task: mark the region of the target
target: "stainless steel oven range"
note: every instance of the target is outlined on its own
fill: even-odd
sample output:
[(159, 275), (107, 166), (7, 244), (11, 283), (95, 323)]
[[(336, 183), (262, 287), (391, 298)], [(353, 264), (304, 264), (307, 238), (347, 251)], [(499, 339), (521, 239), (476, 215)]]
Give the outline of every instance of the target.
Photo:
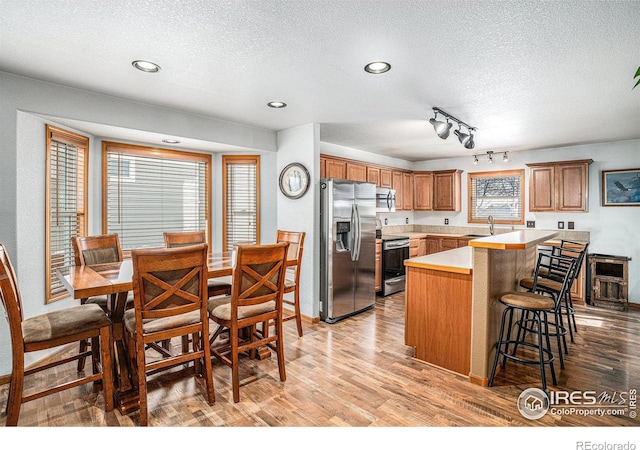
[(382, 235), (382, 284), (381, 295), (385, 296), (405, 290), (405, 271), (404, 260), (409, 258), (409, 238), (405, 236), (387, 235)]

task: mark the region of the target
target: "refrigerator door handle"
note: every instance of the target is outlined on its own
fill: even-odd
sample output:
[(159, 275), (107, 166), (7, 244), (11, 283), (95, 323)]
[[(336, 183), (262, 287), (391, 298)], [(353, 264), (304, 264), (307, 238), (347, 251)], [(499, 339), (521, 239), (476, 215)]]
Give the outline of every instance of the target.
[(351, 253), (351, 260), (354, 261), (356, 260), (356, 241), (357, 237), (356, 224), (356, 219), (357, 213), (355, 204), (352, 204), (351, 215), (351, 243), (350, 241), (351, 247), (350, 249)]
[(361, 242), (361, 228), (360, 213), (357, 204), (353, 204), (354, 207), (356, 224), (355, 231), (356, 229), (355, 243), (354, 241), (355, 247), (355, 251), (353, 261), (358, 261), (360, 256)]

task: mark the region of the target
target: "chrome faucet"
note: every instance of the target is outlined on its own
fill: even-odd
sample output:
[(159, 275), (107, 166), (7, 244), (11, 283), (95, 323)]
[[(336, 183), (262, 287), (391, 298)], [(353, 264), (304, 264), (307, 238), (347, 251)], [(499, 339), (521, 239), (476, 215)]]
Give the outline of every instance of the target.
[(494, 235), (494, 219), (492, 215), (489, 215), (488, 218), (487, 222), (489, 225), (489, 231), (491, 235)]

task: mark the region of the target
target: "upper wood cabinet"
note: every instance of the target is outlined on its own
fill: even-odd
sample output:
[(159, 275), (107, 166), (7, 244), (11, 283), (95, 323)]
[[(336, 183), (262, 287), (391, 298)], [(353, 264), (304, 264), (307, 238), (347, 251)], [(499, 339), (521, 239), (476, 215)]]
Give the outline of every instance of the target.
[(433, 171), (434, 192), (433, 197), (433, 210), (444, 211), (461, 211), (461, 176), (462, 170), (456, 169), (451, 170)]
[(414, 210), (433, 210), (433, 172), (417, 172), (413, 174), (413, 206)]
[(367, 182), (367, 166), (362, 164), (347, 162), (346, 165), (346, 178), (349, 180)]
[(403, 172), (403, 208), (405, 210), (413, 210), (413, 198), (414, 194), (413, 183), (413, 174), (408, 172)]
[(368, 166), (367, 169), (367, 182), (376, 184), (376, 186), (380, 186), (380, 169), (376, 167), (372, 167)]
[(589, 165), (593, 160), (583, 160), (565, 161), (544, 163), (526, 164), (530, 168), (529, 187), (529, 210), (535, 212), (551, 212), (555, 211), (570, 212), (588, 212), (588, 175)]
[(380, 181), (379, 186), (381, 187), (388, 188), (392, 188), (392, 170), (390, 169), (380, 168)]
[(346, 161), (338, 160), (330, 158), (325, 158), (325, 178), (332, 178), (347, 179), (347, 165)]
[(404, 183), (403, 176), (403, 171), (392, 171), (392, 189), (394, 189), (396, 194), (396, 210), (405, 210), (404, 205), (403, 200), (404, 202), (403, 187)]

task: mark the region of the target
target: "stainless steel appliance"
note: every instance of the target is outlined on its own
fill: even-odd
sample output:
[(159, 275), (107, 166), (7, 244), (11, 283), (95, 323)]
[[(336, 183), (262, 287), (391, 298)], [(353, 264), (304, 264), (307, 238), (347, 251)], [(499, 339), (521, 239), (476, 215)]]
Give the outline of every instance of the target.
[(376, 184), (337, 179), (321, 179), (320, 184), (321, 199), (320, 208), (321, 230), (320, 257), (321, 276), (320, 291), (320, 312), (322, 320), (330, 323), (374, 307), (375, 300), (375, 276)]
[(376, 212), (396, 212), (396, 191), (392, 189), (386, 188), (376, 188)]
[(406, 282), (404, 260), (409, 258), (409, 252), (410, 242), (408, 237), (391, 235), (382, 235), (382, 281), (381, 294), (385, 296), (405, 290)]

